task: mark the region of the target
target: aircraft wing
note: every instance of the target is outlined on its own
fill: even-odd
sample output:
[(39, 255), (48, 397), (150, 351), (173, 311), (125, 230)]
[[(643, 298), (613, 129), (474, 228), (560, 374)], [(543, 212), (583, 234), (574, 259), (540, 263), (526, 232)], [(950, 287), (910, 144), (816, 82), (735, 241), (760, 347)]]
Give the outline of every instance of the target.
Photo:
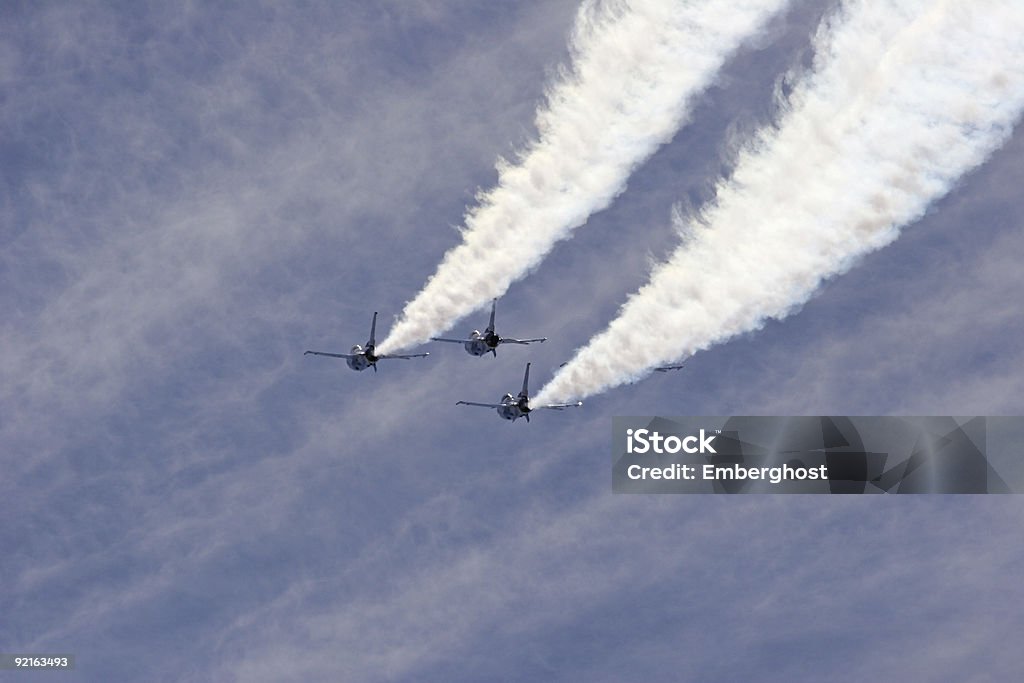
[(350, 359), (355, 357), (354, 355), (333, 353), (314, 351), (306, 350), (303, 355), (316, 355), (332, 357), (339, 358)]
[(378, 360), (391, 359), (401, 359), (405, 360), (415, 358), (425, 357), (429, 356), (429, 352), (413, 354), (398, 354), (382, 355), (377, 357)]
[(459, 339), (443, 338), (431, 337), (431, 341), (445, 342), (465, 344), (465, 343), (474, 340), (468, 339)]
[(558, 404), (553, 404), (531, 407), (531, 410), (542, 409), (562, 410), (562, 409), (570, 407), (579, 407), (583, 405), (582, 401), (574, 403)]
[(503, 337), (500, 339), (501, 343), (528, 344), (537, 342), (542, 343), (548, 338), (540, 338), (524, 339), (522, 340), (513, 338)]
[(491, 408), (497, 408), (502, 407), (503, 404), (492, 404), (473, 402), (462, 401), (458, 401), (455, 405), (466, 405), (482, 407)]

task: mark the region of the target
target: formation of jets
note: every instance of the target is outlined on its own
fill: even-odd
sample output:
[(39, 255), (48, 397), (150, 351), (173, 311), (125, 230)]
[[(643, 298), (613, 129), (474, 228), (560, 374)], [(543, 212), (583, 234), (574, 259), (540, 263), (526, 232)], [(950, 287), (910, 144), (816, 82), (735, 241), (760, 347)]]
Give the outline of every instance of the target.
[[(459, 400), (456, 405), (468, 405), (495, 409), (501, 418), (513, 422), (523, 416), (529, 423), (531, 411), (540, 409), (561, 410), (565, 408), (582, 406), (582, 402), (531, 406), (528, 390), (530, 363), (527, 363), (521, 391), (515, 397), (510, 393), (504, 394), (498, 403), (483, 403)], [(482, 334), (476, 329), (465, 339), (432, 338), (433, 341), (463, 344), (467, 353), (474, 356), (481, 356), (491, 353), (495, 358), (497, 347), (502, 344), (514, 344), (525, 345), (545, 342), (547, 337), (520, 339), (499, 336), (495, 331), (496, 298), (492, 303), (488, 325)], [(383, 360), (400, 359), (405, 360), (429, 356), (428, 352), (411, 354), (375, 354), (375, 332), (378, 313), (374, 311), (369, 339), (364, 346), (355, 344), (348, 354), (307, 350), (303, 355), (314, 355), (345, 359), (347, 366), (355, 371), (362, 371), (370, 367), (377, 371), (376, 362)], [(654, 368), (660, 372), (682, 369), (683, 364)]]

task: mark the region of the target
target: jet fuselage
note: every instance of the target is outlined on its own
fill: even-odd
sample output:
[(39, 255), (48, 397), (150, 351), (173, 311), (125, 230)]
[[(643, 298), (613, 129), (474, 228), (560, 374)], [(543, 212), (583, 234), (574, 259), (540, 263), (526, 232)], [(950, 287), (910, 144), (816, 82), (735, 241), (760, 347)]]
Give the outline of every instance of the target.
[(347, 364), (353, 371), (362, 371), (374, 365), (378, 359), (374, 354), (372, 345), (364, 348), (357, 344), (352, 347), (351, 352), (352, 356), (346, 359)]
[(469, 339), (465, 341), (464, 346), (465, 350), (470, 354), (474, 356), (482, 356), (494, 350), (501, 342), (501, 338), (489, 329), (485, 334), (481, 334), (478, 330), (474, 330), (470, 335)]
[(514, 421), (521, 417), (525, 417), (531, 410), (529, 406), (529, 399), (524, 396), (514, 397), (510, 394), (505, 394), (500, 401), (500, 405), (496, 410), (500, 417), (507, 420)]

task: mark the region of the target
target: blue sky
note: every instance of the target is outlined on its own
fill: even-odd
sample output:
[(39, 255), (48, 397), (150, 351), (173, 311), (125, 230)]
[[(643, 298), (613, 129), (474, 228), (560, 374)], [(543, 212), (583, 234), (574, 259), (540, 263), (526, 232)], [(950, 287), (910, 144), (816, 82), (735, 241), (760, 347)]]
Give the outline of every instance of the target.
[[(493, 164), (532, 136), (534, 110), (565, 51), (575, 2), (405, 2), (296, 4), (10, 3), (0, 9), (0, 539), (0, 651), (73, 652), (79, 660), (75, 674), (34, 674), (41, 680), (128, 681), (437, 680), (1009, 680), (1024, 664), (1013, 634), (1022, 632), (1018, 497), (862, 498), (612, 496), (608, 449), (612, 415), (847, 414), (1021, 414), (1024, 409), (1023, 260), (1024, 136), (1020, 132), (892, 244), (828, 283), (798, 313), (694, 357), (685, 369), (597, 396), (578, 411), (539, 415), (529, 425), (453, 404), (460, 399), (490, 401), (518, 385), (524, 362), (533, 361), (535, 387), (605, 324), (677, 242), (669, 217), (675, 201), (700, 206), (725, 170), (732, 140), (771, 118), (774, 83), (788, 68), (806, 58), (810, 35), (829, 3), (798, 2), (732, 59), (674, 140), (640, 168), (615, 204), (595, 215), (499, 303), (499, 333), (549, 336), (549, 342), (480, 359), (438, 344), (427, 360), (382, 364), (380, 373), (352, 373), (339, 361), (301, 356), (306, 348), (342, 351), (365, 340), (374, 309), (384, 331), (457, 240), (463, 211), (497, 177)], [(483, 310), (454, 328), (461, 333), (485, 324)]]

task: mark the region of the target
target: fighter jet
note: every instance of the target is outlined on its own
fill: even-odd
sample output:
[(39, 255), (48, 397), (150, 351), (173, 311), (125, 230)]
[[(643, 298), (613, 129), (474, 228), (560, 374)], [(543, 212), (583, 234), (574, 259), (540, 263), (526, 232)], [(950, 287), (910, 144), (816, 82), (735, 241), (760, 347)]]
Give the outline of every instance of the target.
[(674, 370), (681, 370), (685, 366), (685, 362), (680, 364), (667, 366), (656, 367), (654, 371), (658, 372), (666, 373)]
[(506, 337), (501, 337), (495, 333), (495, 317), (496, 299), (493, 299), (489, 323), (483, 334), (477, 330), (473, 330), (468, 339), (456, 339), (431, 337), (433, 341), (456, 343), (463, 344), (466, 352), (474, 356), (482, 356), (489, 352), (495, 357), (498, 345), (505, 343), (512, 343), (525, 345), (536, 342), (545, 342), (546, 338), (523, 339), (523, 340)]
[[(659, 372), (666, 373), (670, 371), (677, 370), (681, 370), (685, 366), (685, 362), (681, 364), (666, 366), (662, 366), (654, 368), (654, 371)], [(560, 364), (559, 367), (564, 367), (568, 365), (568, 361), (567, 361)]]
[(577, 407), (582, 406), (582, 402), (536, 406), (529, 406), (528, 386), (530, 363), (527, 363), (521, 392), (515, 398), (511, 393), (506, 393), (498, 404), (481, 403), (464, 401), (458, 401), (456, 405), (465, 405), (494, 408), (500, 417), (513, 422), (520, 417), (525, 417), (528, 423), (530, 420), (529, 413), (537, 409), (544, 409), (561, 410), (568, 407)]
[(372, 366), (375, 372), (377, 371), (376, 363), (380, 360), (391, 359), (405, 359), (425, 357), (430, 353), (424, 353), (400, 355), (375, 355), (374, 351), (375, 345), (375, 328), (378, 313), (374, 312), (371, 326), (370, 337), (364, 348), (357, 344), (352, 347), (350, 354), (342, 354), (307, 350), (303, 355), (318, 355), (345, 359), (348, 366), (355, 371), (361, 371)]

